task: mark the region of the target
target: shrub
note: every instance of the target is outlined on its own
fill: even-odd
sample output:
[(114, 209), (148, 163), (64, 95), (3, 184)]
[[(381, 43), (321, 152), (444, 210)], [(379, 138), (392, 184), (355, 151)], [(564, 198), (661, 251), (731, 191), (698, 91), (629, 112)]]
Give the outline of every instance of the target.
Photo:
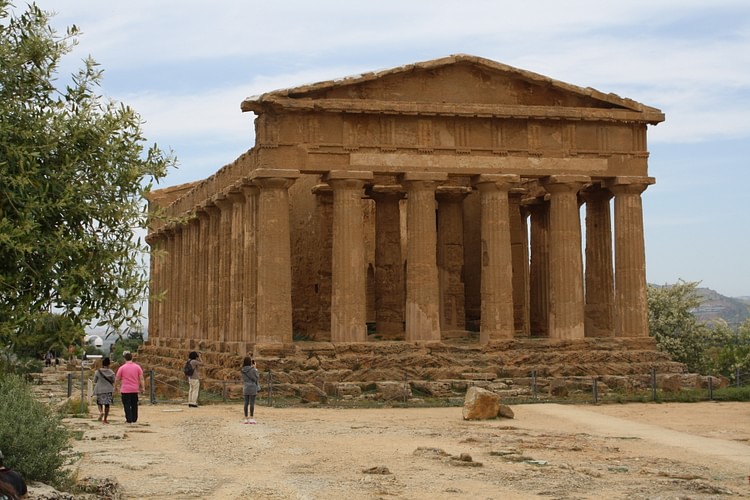
[(38, 401), (34, 398), (29, 384), (17, 375), (8, 374), (0, 376), (0, 447), (5, 457), (5, 465), (17, 469), (27, 481), (39, 481), (54, 485), (65, 484), (69, 474), (63, 470), (66, 460), (66, 452), (69, 448), (70, 433), (62, 424), (62, 417), (44, 403)]

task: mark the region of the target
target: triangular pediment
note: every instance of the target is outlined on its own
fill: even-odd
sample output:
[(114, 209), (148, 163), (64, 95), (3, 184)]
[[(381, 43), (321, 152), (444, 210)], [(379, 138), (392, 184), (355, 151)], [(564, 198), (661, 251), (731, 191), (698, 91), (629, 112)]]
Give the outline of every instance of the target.
[(664, 119), (659, 110), (613, 94), (606, 94), (591, 88), (583, 88), (483, 58), (467, 55), (456, 55), (366, 74), (275, 91), (245, 100), (242, 104), (243, 111), (258, 111), (266, 104), (275, 103), (280, 106), (314, 102), (323, 107), (326, 102), (349, 102), (359, 105), (369, 102), (378, 103), (392, 103), (402, 110), (409, 102), (418, 107), (423, 103), (446, 106), (490, 108), (494, 107), (531, 108), (547, 107), (622, 111), (648, 114), (645, 121), (658, 122)]

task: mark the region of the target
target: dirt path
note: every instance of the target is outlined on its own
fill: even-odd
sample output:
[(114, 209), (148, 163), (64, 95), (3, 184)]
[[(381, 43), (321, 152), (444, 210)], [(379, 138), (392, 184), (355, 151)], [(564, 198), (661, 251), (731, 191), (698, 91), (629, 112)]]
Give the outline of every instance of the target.
[[(460, 408), (402, 409), (257, 408), (257, 425), (243, 425), (241, 404), (188, 408), (182, 405), (143, 405), (138, 425), (124, 425), (120, 406), (114, 408), (113, 423), (106, 427), (93, 419), (74, 423), (86, 432), (75, 448), (83, 454), (78, 470), (79, 476), (116, 477), (128, 498), (311, 499), (366, 499), (375, 498), (442, 499), (558, 498), (563, 499), (638, 498), (718, 498), (750, 496), (750, 403), (700, 403), (692, 404), (635, 404), (586, 407), (548, 404), (514, 406), (515, 420), (463, 421)], [(457, 459), (463, 454), (473, 461)]]

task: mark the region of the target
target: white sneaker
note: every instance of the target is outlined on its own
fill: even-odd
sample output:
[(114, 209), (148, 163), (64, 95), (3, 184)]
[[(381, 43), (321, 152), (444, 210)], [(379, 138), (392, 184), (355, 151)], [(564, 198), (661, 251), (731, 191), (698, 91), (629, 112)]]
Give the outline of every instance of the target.
[(245, 418), (243, 422), (243, 424), (248, 424), (250, 423), (249, 420), (250, 419)]
[(255, 419), (251, 419), (253, 418), (249, 419), (248, 423), (251, 424), (256, 424), (256, 423)]

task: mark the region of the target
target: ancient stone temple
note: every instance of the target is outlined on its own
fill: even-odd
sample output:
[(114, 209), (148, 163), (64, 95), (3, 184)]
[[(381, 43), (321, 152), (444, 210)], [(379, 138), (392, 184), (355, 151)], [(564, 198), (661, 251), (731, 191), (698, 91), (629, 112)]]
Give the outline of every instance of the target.
[(170, 222), (154, 222), (147, 237), (152, 249), (149, 343), (155, 347), (200, 341), (218, 351), (242, 354), (266, 346), (289, 345), (302, 338), (336, 345), (394, 340), (415, 344), (473, 338), (478, 346), (516, 339), (646, 338), (648, 334), (641, 193), (655, 180), (648, 175), (647, 127), (664, 121), (663, 112), (628, 99), (565, 83), (482, 58), (458, 55), (387, 70), (267, 93), (242, 101), (241, 110), (255, 114), (256, 143), (252, 149), (205, 180), (153, 192), (150, 209), (163, 211)]

